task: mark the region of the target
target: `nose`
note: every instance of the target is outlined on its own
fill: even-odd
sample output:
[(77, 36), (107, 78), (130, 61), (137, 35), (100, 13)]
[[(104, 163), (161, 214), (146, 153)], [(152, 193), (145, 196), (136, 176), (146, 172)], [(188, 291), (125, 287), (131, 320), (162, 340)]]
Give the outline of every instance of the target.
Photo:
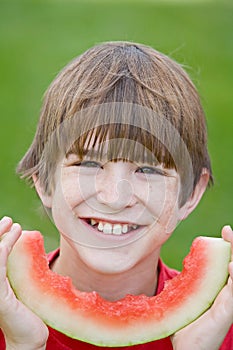
[(116, 211), (120, 211), (126, 207), (132, 207), (136, 201), (135, 195), (134, 194), (133, 187), (131, 183), (128, 175), (126, 171), (124, 171), (124, 166), (120, 167), (118, 163), (112, 163), (111, 166), (104, 170), (102, 175), (99, 175), (97, 181), (96, 185), (97, 201), (101, 204), (107, 206), (112, 209)]

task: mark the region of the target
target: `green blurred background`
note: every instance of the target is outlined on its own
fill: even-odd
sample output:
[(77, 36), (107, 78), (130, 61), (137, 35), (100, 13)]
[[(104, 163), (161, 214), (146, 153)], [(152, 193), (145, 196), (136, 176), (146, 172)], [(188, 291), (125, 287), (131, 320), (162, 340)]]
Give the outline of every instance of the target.
[(215, 178), (215, 186), (207, 192), (198, 208), (186, 221), (180, 224), (162, 251), (163, 258), (170, 266), (181, 268), (183, 258), (187, 253), (195, 235), (208, 235), (219, 236), (223, 224), (233, 224), (232, 176), (233, 168), (233, 14), (233, 1), (227, 1), (131, 1), (80, 1), (76, 0), (30, 1), (0, 1), (0, 92), (1, 114), (0, 137), (0, 178), (1, 182), (0, 199), (0, 216), (9, 215), (16, 221), (20, 222), (25, 229), (37, 229), (44, 233), (47, 251), (54, 248), (58, 245), (58, 235), (53, 225), (43, 212), (36, 194), (21, 180), (15, 174), (15, 166), (30, 144), (35, 131), (43, 94), (49, 84), (61, 68), (73, 58), (95, 44), (103, 41), (116, 40), (128, 40), (147, 44), (169, 55), (184, 65), (195, 83), (201, 95), (208, 122), (209, 146)]

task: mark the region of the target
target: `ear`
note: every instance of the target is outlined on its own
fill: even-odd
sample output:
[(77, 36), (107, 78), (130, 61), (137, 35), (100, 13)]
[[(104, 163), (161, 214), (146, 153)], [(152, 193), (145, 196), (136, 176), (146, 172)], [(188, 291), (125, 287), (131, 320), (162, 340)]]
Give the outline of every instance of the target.
[(207, 169), (203, 168), (202, 173), (198, 182), (194, 190), (191, 195), (186, 202), (180, 209), (179, 214), (179, 220), (184, 220), (196, 207), (200, 201), (207, 187), (209, 180), (209, 173)]
[(45, 207), (50, 208), (52, 207), (52, 196), (45, 193), (44, 189), (41, 185), (39, 178), (35, 175), (32, 175), (32, 177), (36, 190), (36, 191), (42, 202)]

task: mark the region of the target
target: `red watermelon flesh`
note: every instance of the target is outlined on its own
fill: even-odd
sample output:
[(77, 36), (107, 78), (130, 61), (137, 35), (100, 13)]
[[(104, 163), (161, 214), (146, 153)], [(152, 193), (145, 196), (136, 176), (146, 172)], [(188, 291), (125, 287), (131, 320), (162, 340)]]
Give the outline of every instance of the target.
[(212, 303), (218, 293), (226, 282), (228, 274), (228, 265), (230, 258), (230, 244), (220, 238), (204, 237), (197, 237), (193, 242), (190, 252), (184, 260), (182, 272), (171, 280), (167, 281), (163, 291), (154, 297), (128, 295), (123, 299), (113, 302), (105, 300), (95, 292), (88, 293), (79, 291), (74, 287), (70, 278), (59, 275), (49, 269), (42, 235), (36, 231), (29, 232), (25, 231), (17, 242), (9, 257), (8, 266), (8, 277), (17, 297), (34, 312), (48, 325), (73, 338), (88, 342), (96, 345), (109, 347), (131, 345), (147, 342), (169, 336), (201, 315)]

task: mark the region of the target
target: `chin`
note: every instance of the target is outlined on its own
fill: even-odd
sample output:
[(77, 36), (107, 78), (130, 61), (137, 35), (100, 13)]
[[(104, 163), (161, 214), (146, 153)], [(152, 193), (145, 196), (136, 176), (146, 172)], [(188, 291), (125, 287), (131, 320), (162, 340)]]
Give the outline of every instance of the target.
[(132, 268), (135, 264), (132, 258), (127, 254), (123, 254), (113, 250), (110, 251), (105, 249), (98, 249), (93, 252), (91, 248), (89, 252), (81, 253), (80, 257), (88, 268), (98, 273), (103, 274), (116, 274), (123, 273)]

